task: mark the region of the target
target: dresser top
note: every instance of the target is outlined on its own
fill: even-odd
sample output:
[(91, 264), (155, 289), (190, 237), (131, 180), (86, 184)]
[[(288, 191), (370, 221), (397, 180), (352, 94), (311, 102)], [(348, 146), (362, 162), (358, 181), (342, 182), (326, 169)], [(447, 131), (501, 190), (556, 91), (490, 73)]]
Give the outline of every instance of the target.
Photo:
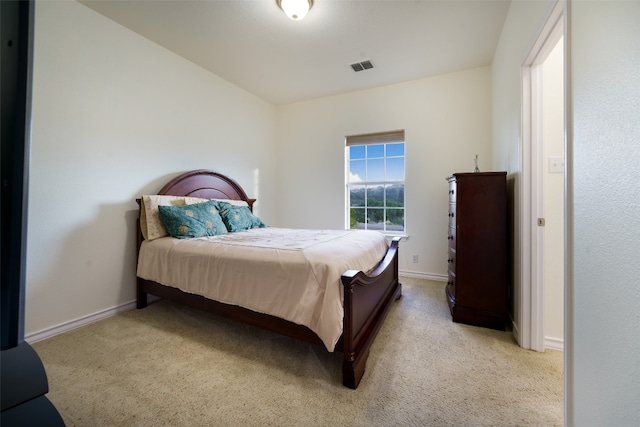
[(483, 177), (491, 177), (498, 176), (503, 175), (501, 176), (506, 176), (507, 172), (505, 171), (498, 171), (494, 172), (465, 172), (455, 173), (445, 179), (448, 181), (454, 180), (458, 178), (469, 177), (474, 177), (478, 178)]

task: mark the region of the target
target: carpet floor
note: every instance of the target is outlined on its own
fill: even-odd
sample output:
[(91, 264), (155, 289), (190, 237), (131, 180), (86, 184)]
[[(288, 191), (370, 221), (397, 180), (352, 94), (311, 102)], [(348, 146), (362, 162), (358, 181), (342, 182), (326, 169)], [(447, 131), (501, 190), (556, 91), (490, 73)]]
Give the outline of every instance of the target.
[(167, 301), (159, 301), (142, 310), (133, 310), (33, 344), (46, 367), (50, 390), (48, 396), (69, 426), (347, 426), (563, 426), (563, 357), (561, 352), (549, 351), (542, 353), (520, 349), (511, 333), (452, 323), (446, 302), (443, 283), (403, 277), (403, 297), (394, 304), (371, 350), (362, 382), (356, 391), (341, 385), (341, 353), (328, 353), (326, 349), (224, 319)]

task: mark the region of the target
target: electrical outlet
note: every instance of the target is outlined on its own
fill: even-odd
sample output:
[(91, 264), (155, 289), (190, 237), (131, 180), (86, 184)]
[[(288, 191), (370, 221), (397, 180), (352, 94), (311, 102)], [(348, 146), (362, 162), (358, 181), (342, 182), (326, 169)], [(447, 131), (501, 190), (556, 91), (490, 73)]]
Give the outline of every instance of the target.
[(413, 254), (412, 257), (412, 262), (414, 263), (418, 263), (418, 254)]

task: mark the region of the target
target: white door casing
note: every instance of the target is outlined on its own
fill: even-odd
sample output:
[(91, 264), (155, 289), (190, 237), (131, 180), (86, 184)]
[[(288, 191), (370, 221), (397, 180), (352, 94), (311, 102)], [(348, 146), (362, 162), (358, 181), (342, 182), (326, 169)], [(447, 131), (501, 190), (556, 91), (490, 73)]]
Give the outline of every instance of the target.
[(544, 218), (543, 170), (542, 117), (542, 78), (541, 65), (563, 36), (564, 30), (564, 1), (558, 1), (553, 5), (543, 26), (522, 65), (522, 134), (521, 167), (522, 175), (520, 191), (521, 237), (520, 245), (521, 253), (521, 300), (514, 302), (519, 305), (520, 319), (517, 319), (516, 338), (521, 347), (538, 351), (545, 351), (544, 318), (544, 235), (543, 228), (538, 225), (538, 218)]

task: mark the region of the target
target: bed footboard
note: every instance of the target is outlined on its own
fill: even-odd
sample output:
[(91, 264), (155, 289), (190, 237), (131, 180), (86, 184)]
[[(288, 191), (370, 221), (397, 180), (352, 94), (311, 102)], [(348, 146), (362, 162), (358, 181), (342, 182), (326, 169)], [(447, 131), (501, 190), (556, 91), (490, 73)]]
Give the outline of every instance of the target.
[(343, 384), (348, 388), (356, 389), (363, 375), (370, 348), (393, 302), (401, 297), (401, 286), (398, 275), (398, 247), (400, 238), (396, 237), (392, 241), (386, 256), (371, 273), (366, 274), (361, 271), (349, 270), (342, 275), (342, 281), (344, 288), (344, 310), (345, 314), (343, 336), (344, 353), (343, 368)]

